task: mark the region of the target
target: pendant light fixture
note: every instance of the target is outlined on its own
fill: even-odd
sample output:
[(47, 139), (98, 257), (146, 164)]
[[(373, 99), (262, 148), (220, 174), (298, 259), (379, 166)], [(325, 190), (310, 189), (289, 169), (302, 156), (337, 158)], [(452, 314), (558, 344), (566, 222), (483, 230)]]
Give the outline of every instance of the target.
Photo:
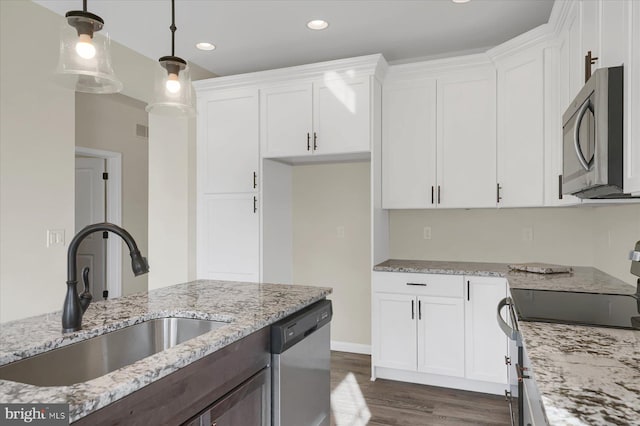
[(175, 25), (175, 0), (171, 0), (172, 14), (172, 22), (170, 27), (171, 33), (171, 56), (164, 56), (159, 59), (159, 65), (156, 69), (156, 74), (154, 90), (155, 100), (146, 107), (146, 111), (152, 113), (169, 114), (173, 115), (178, 114), (193, 114), (193, 109), (191, 102), (191, 81), (189, 69), (187, 62), (182, 58), (175, 56), (175, 32), (177, 28)]
[(87, 11), (87, 0), (83, 0), (83, 11), (70, 11), (65, 14), (65, 22), (61, 25), (60, 40), (60, 52), (57, 72), (61, 84), (80, 92), (103, 94), (116, 93), (121, 91), (123, 86), (119, 79), (115, 76), (111, 63), (110, 50), (110, 41), (107, 33), (98, 35), (104, 25), (103, 18)]

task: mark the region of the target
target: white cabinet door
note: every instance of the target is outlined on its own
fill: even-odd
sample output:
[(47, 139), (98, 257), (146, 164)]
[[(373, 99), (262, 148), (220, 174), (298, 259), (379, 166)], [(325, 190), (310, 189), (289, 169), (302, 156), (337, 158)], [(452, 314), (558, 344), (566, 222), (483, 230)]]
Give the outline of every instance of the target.
[(386, 209), (399, 208), (426, 208), (435, 207), (436, 163), (436, 79), (414, 81), (399, 81), (385, 83), (383, 90), (382, 178), (382, 207)]
[(259, 109), (257, 89), (216, 92), (201, 95), (199, 101), (199, 112), (201, 120), (198, 148), (198, 155), (202, 172), (202, 193), (235, 193), (256, 191), (259, 165)]
[(463, 377), (465, 360), (464, 341), (464, 303), (462, 299), (438, 297), (428, 297), (420, 296), (418, 300), (418, 371), (422, 372), (452, 376)]
[(416, 297), (409, 295), (382, 293), (374, 293), (373, 298), (373, 352), (375, 367), (384, 367), (415, 371), (417, 362), (416, 343)]
[(440, 207), (454, 208), (481, 207), (495, 207), (496, 203), (496, 74), (493, 66), (481, 66), (438, 79), (437, 97), (438, 101), (437, 117), (438, 185), (436, 197)]
[(312, 145), (312, 101), (313, 93), (312, 84), (308, 83), (281, 87), (267, 88), (260, 90), (260, 112), (261, 144), (263, 157), (281, 157), (306, 155), (311, 153)]
[(543, 49), (538, 46), (514, 55), (497, 64), (498, 117), (497, 168), (499, 190), (498, 207), (517, 207), (542, 206), (544, 202), (544, 89)]
[(198, 227), (199, 231), (198, 264), (198, 277), (211, 279), (258, 282), (259, 278), (259, 216), (256, 211), (257, 201), (255, 194), (202, 195)]
[(629, 2), (628, 8), (631, 8), (630, 15), (632, 17), (629, 37), (630, 43), (628, 63), (625, 72), (626, 76), (625, 85), (625, 90), (628, 94), (627, 102), (625, 105), (626, 134), (625, 149), (624, 154), (627, 162), (625, 170), (625, 191), (640, 197), (640, 120), (636, 119), (640, 116), (640, 2)]
[(507, 373), (504, 362), (504, 357), (508, 352), (508, 343), (507, 338), (499, 327), (496, 318), (496, 308), (500, 300), (507, 296), (506, 279), (498, 278), (467, 276), (467, 296), (464, 307), (465, 327), (465, 358), (466, 370), (465, 377), (472, 379), (498, 383), (508, 384)]
[(350, 79), (336, 75), (335, 78), (328, 78), (321, 82), (314, 83), (314, 132), (312, 146), (314, 153), (321, 154), (333, 154), (370, 151), (370, 88), (369, 77)]
[(620, 66), (628, 63), (628, 37), (630, 28), (628, 24), (633, 2), (622, 0), (607, 0), (601, 2), (599, 22), (600, 30), (600, 44), (599, 59), (596, 64), (596, 68)]

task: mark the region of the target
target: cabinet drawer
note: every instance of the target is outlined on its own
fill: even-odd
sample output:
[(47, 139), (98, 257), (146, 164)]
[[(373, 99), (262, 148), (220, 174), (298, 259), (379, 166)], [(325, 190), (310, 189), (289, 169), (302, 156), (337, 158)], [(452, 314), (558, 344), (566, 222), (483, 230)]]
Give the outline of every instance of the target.
[(373, 286), (372, 291), (377, 292), (383, 292), (424, 296), (434, 296), (463, 298), (463, 290), (464, 276), (460, 275), (451, 275), (392, 272), (380, 272), (374, 271), (372, 282)]

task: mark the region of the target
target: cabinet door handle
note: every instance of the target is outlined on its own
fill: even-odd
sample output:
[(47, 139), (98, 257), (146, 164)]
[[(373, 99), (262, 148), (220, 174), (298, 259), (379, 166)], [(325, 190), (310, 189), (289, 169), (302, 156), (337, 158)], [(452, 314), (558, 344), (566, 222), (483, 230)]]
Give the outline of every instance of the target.
[(505, 355), (504, 357), (505, 359), (505, 364), (507, 365), (511, 365), (511, 358)]
[(500, 191), (502, 188), (499, 183), (497, 183), (496, 190), (496, 202), (499, 204), (502, 198), (500, 195)]
[(418, 319), (421, 320), (421, 302), (419, 299), (418, 304)]
[(254, 189), (257, 188), (257, 174), (254, 170), (253, 175), (253, 187)]
[(314, 151), (317, 150), (318, 146), (317, 145), (317, 135), (315, 131), (313, 134), (313, 149)]
[(411, 302), (411, 318), (414, 319), (415, 319), (415, 302), (413, 299)]
[(470, 280), (467, 280), (467, 300), (470, 301)]
[(441, 188), (439, 184), (437, 187), (437, 203), (440, 204), (441, 202)]
[(253, 212), (256, 213), (257, 211), (257, 198), (255, 195), (253, 198)]
[(427, 283), (419, 283), (407, 282), (406, 285), (413, 286), (427, 286)]
[(558, 199), (562, 200), (563, 198), (563, 175), (561, 174), (559, 175), (558, 176)]
[(434, 186), (431, 186), (431, 204), (434, 204)]
[(307, 136), (307, 151), (310, 151), (310, 134), (308, 131)]

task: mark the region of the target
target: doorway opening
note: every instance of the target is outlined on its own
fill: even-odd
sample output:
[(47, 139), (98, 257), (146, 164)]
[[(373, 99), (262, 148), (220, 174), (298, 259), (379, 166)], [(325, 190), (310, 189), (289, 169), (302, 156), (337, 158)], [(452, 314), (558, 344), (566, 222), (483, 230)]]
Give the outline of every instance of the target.
[[(75, 172), (76, 176), (75, 211), (76, 218), (75, 223), (76, 233), (86, 225), (98, 222), (109, 222), (121, 227), (122, 217), (122, 153), (76, 146), (76, 161)], [(77, 276), (82, 277), (82, 270), (85, 266), (89, 266), (89, 280), (94, 300), (102, 300), (107, 297), (112, 298), (122, 296), (122, 242), (118, 236), (96, 233), (82, 241), (78, 254), (78, 267)]]

